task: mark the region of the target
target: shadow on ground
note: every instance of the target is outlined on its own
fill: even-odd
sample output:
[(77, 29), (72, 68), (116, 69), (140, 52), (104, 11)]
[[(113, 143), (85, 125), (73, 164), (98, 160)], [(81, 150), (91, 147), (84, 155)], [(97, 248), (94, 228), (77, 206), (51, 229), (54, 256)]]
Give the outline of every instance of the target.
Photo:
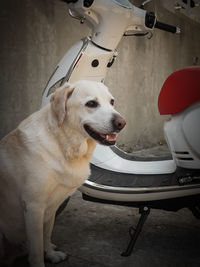
[[(89, 202), (82, 200), (81, 194), (78, 190), (72, 197), (64, 211), (57, 217), (53, 233), (53, 242), (57, 245), (59, 249), (66, 252), (69, 256), (67, 260), (58, 264), (45, 263), (47, 267), (133, 267), (158, 267), (176, 267), (174, 266), (184, 267), (188, 266), (193, 267), (200, 267), (200, 226), (199, 222), (188, 209), (183, 209), (178, 212), (169, 212), (157, 210), (152, 210), (148, 219), (138, 240), (131, 256), (123, 258), (120, 254), (127, 246), (129, 239), (128, 230), (130, 226), (135, 226), (139, 218), (138, 209), (134, 208), (109, 205)], [(25, 258), (11, 267), (29, 267)]]

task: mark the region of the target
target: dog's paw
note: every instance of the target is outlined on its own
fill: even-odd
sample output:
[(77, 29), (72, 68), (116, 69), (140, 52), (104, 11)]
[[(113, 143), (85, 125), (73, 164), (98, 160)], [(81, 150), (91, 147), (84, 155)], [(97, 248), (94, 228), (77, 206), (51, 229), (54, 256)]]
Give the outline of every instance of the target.
[(67, 255), (63, 252), (59, 251), (55, 251), (53, 250), (47, 253), (46, 254), (45, 256), (46, 260), (47, 260), (53, 263), (58, 263), (65, 260), (67, 257)]

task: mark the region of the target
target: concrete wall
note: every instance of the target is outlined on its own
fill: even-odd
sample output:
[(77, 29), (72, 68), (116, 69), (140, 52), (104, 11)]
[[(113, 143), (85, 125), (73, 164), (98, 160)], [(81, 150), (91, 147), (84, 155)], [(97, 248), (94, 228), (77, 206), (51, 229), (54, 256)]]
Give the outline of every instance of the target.
[[(66, 5), (58, 1), (48, 0), (2, 0), (0, 14), (1, 40), (0, 60), (1, 64), (0, 79), (0, 138), (17, 126), (19, 122), (31, 113), (40, 108), (42, 91), (56, 64), (67, 50), (78, 40), (89, 34), (89, 28), (68, 16)], [(166, 118), (160, 118), (157, 108), (157, 98), (163, 82), (170, 73), (179, 68), (189, 65), (193, 65), (194, 57), (200, 58), (200, 24), (193, 21), (178, 13), (174, 14), (163, 8), (162, 1), (157, 0), (148, 5), (148, 9), (156, 12), (160, 20), (181, 26), (182, 32), (180, 36), (156, 30), (152, 39), (149, 40), (145, 37), (124, 37), (118, 47), (119, 55), (117, 60), (107, 75), (106, 82), (116, 99), (116, 108), (128, 119), (126, 128), (120, 135), (117, 143), (126, 150), (129, 150), (153, 146), (163, 141), (163, 122)]]

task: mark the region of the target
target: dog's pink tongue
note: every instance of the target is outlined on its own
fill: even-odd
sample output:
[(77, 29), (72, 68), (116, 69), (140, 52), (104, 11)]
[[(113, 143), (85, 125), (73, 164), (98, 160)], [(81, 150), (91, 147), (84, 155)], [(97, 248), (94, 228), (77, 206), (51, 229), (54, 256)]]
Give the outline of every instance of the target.
[(100, 134), (102, 137), (108, 141), (115, 141), (117, 136), (116, 134), (112, 133), (110, 134)]

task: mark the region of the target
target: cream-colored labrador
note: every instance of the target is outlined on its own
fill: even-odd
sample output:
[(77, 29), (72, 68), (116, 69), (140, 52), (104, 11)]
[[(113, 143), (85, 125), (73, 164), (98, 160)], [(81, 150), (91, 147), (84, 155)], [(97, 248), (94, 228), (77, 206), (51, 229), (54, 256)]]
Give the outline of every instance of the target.
[(44, 253), (47, 260), (55, 263), (66, 259), (66, 254), (60, 251), (55, 250), (55, 246), (51, 242), (51, 235), (56, 211), (61, 203), (79, 187), (88, 177), (90, 173), (89, 161), (97, 142), (106, 145), (112, 145), (115, 143), (117, 134), (125, 125), (125, 121), (115, 110), (113, 106), (114, 101), (106, 86), (101, 83), (89, 81), (80, 81), (73, 84), (66, 84), (60, 88), (51, 96), (50, 103), (40, 110), (21, 122), (17, 128), (1, 140), (0, 145), (0, 258), (2, 262), (13, 259), (20, 253), (28, 253), (31, 267), (44, 267)]

